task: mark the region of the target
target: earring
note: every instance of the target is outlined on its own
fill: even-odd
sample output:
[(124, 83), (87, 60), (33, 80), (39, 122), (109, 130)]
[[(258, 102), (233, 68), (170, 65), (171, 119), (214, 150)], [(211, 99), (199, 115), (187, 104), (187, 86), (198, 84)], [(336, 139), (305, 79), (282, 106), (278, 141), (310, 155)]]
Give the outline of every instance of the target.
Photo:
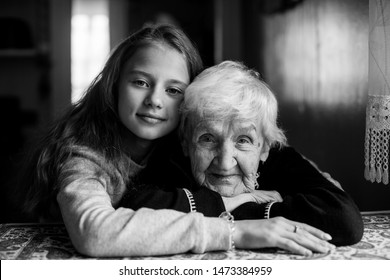
[(260, 176), (260, 172), (258, 172), (253, 176), (255, 176), (254, 181), (254, 186), (256, 190), (259, 189), (259, 184), (257, 180)]

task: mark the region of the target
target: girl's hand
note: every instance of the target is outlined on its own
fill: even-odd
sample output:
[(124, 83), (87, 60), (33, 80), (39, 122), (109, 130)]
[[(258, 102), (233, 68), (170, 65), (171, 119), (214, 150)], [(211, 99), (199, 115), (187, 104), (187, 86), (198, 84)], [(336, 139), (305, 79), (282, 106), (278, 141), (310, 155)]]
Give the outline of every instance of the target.
[(255, 200), (253, 196), (249, 193), (244, 193), (236, 196), (230, 197), (226, 197), (222, 196), (222, 199), (224, 203), (225, 207), (226, 210), (230, 212), (237, 208), (239, 206), (247, 202), (255, 202)]
[(240, 194), (236, 196), (232, 197), (222, 197), (226, 210), (230, 212), (237, 208), (239, 206), (247, 202), (255, 202), (259, 204), (263, 203), (267, 203), (273, 201), (278, 202), (282, 202), (283, 200), (279, 193), (276, 191), (253, 190), (252, 190), (251, 192)]
[(287, 250), (293, 253), (303, 255), (310, 256), (313, 252), (326, 253), (335, 248), (335, 246), (327, 242), (332, 239), (330, 235), (318, 229), (303, 223), (296, 222), (280, 217), (270, 218), (272, 219), (258, 220), (244, 220), (235, 222), (236, 228), (233, 236), (235, 244), (237, 248), (248, 249), (272, 247), (276, 247)]

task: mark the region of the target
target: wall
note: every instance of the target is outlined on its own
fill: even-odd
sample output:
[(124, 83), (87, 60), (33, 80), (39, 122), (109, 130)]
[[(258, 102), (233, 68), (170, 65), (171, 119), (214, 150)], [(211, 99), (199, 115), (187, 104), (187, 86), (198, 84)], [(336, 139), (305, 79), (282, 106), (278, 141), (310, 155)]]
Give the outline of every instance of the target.
[(162, 1), (150, 0), (129, 0), (127, 21), (128, 27), (128, 35), (142, 27), (145, 23), (162, 22), (176, 24), (182, 28), (196, 44), (199, 50), (205, 65), (209, 66), (214, 64), (213, 54), (214, 48), (214, 27), (213, 20), (214, 12), (213, 1), (207, 0), (166, 0)]
[(296, 6), (281, 12), (259, 12), (260, 38), (259, 48), (261, 54), (257, 64), (266, 80), (275, 91), (280, 104), (280, 123), (286, 131), (290, 144), (317, 163), (320, 168), (331, 173), (353, 197), (362, 211), (385, 210), (390, 208), (390, 186), (367, 182), (364, 178), (364, 153), (365, 107), (367, 99), (368, 79), (368, 0), (305, 0)]

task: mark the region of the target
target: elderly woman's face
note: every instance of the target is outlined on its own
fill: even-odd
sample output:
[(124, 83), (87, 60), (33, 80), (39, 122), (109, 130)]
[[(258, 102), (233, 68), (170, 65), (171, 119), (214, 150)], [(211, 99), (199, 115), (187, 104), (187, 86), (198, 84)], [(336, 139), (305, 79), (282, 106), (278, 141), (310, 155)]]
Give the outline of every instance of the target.
[(244, 192), (249, 189), (254, 189), (255, 176), (260, 159), (265, 160), (268, 151), (264, 152), (265, 148), (263, 138), (259, 127), (254, 122), (238, 120), (233, 121), (229, 120), (205, 120), (194, 123), (192, 134), (188, 135), (184, 148), (186, 154), (190, 156), (193, 175), (198, 183), (221, 194), (223, 196), (234, 196)]

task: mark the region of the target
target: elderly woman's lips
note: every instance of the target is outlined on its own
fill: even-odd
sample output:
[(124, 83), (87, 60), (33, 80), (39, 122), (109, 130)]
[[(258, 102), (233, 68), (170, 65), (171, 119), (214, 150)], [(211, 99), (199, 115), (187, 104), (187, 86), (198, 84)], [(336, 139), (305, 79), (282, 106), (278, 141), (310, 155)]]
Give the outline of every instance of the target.
[(238, 175), (234, 174), (228, 175), (222, 175), (213, 173), (209, 175), (212, 177), (210, 178), (214, 181), (215, 179), (215, 181), (224, 182), (228, 182)]

